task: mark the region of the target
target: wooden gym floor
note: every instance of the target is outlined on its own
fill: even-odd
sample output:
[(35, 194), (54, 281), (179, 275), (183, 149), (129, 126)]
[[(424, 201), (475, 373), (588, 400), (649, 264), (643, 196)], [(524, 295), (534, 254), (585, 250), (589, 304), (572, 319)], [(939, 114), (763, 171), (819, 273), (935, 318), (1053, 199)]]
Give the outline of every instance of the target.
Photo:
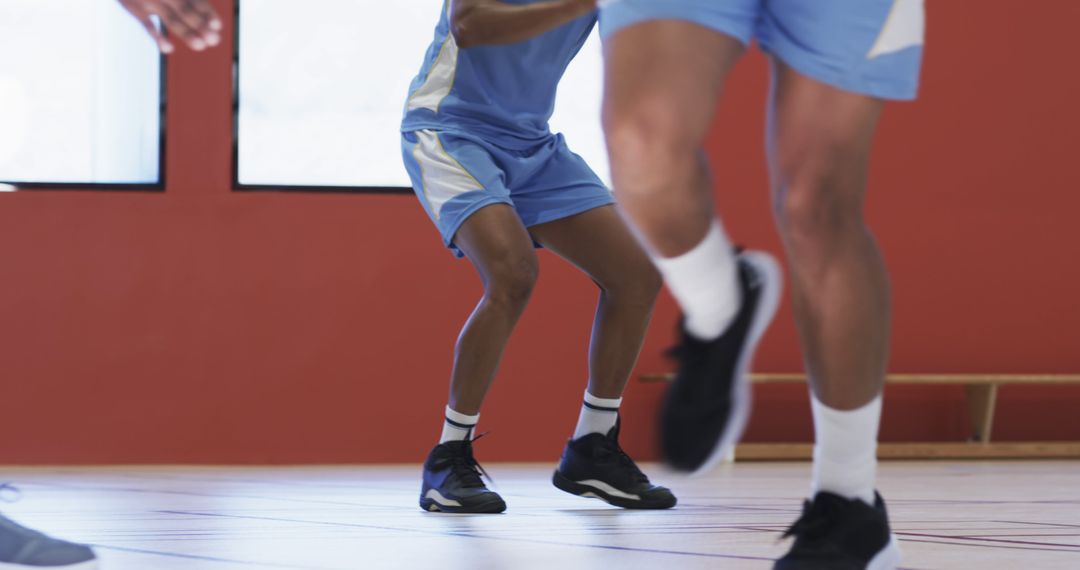
[[(747, 463), (724, 467), (706, 478), (686, 479), (650, 468), (654, 481), (668, 484), (681, 498), (678, 508), (664, 512), (627, 512), (561, 493), (549, 485), (550, 465), (488, 465), (511, 509), (504, 516), (430, 515), (417, 509), (418, 467), (189, 468), (185, 467), (47, 468), (3, 468), (0, 477), (22, 488), (23, 499), (0, 506), (8, 516), (51, 533), (97, 545), (105, 570), (234, 570), (266, 568), (325, 570), (436, 568), (442, 570), (487, 569), (769, 569), (771, 559), (783, 553), (778, 534), (796, 517), (809, 475), (807, 463), (769, 464)], [(904, 569), (1080, 569), (1080, 462), (974, 462), (884, 463), (880, 482), (905, 554)]]

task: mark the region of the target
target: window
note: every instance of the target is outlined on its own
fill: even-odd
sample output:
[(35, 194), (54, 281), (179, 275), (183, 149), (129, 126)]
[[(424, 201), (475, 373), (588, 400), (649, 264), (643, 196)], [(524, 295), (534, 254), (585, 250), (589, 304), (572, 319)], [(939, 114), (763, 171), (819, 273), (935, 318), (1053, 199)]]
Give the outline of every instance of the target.
[[(433, 34), (441, 1), (321, 0), (316, 10), (311, 3), (299, 0), (241, 0), (239, 4), (237, 155), (236, 174), (239, 187), (285, 187), (393, 190), (410, 186), (400, 155), (400, 121), (409, 84), (418, 71)], [(595, 35), (572, 65), (560, 89), (553, 129), (566, 133), (571, 148), (586, 158), (603, 178), (607, 178), (607, 161), (599, 119), (602, 76), (599, 42)]]
[(148, 34), (116, 2), (77, 0), (3, 0), (0, 4), (0, 102), (0, 181), (21, 186), (46, 185), (155, 185), (160, 183), (161, 151), (162, 60)]

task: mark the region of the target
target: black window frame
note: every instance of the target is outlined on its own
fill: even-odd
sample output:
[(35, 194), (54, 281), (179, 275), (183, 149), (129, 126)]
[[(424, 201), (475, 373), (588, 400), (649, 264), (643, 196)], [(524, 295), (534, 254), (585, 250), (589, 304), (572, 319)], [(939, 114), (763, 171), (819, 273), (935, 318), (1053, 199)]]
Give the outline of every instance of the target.
[(397, 195), (413, 195), (413, 189), (408, 186), (350, 186), (316, 185), (264, 184), (244, 184), (239, 181), (239, 146), (240, 142), (239, 125), (240, 78), (241, 60), (240, 50), (241, 22), (241, 8), (242, 0), (234, 0), (234, 27), (232, 101), (232, 159), (231, 164), (232, 190), (240, 192), (269, 192), (351, 194)]
[(166, 192), (167, 102), (168, 66), (167, 57), (163, 54), (159, 54), (159, 101), (158, 110), (159, 114), (158, 175), (156, 182), (124, 183), (94, 182), (41, 182), (15, 181), (0, 179), (0, 185), (6, 185), (14, 188), (16, 192), (27, 191), (67, 191), (71, 190), (80, 191), (104, 191), (162, 193)]

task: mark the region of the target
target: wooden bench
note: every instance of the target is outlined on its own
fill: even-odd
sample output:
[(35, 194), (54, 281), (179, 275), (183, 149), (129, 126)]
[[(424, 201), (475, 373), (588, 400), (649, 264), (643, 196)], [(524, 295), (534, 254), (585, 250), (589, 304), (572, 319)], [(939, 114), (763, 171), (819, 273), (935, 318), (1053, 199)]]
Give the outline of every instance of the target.
[[(999, 388), (1006, 385), (1057, 385), (1068, 384), (1080, 386), (1080, 375), (1005, 375), (983, 374), (894, 374), (887, 377), (887, 383), (891, 385), (961, 385), (965, 387), (967, 404), (971, 420), (972, 438), (966, 442), (935, 442), (883, 443), (879, 445), (879, 457), (883, 459), (961, 459), (1080, 458), (1080, 442), (991, 442)], [(813, 447), (812, 443), (746, 443), (738, 446), (735, 457), (742, 460), (790, 460), (811, 459)], [(802, 374), (753, 374), (752, 381), (756, 384), (806, 384), (806, 377)], [(641, 377), (642, 382), (671, 382), (673, 374), (663, 374), (646, 374)]]

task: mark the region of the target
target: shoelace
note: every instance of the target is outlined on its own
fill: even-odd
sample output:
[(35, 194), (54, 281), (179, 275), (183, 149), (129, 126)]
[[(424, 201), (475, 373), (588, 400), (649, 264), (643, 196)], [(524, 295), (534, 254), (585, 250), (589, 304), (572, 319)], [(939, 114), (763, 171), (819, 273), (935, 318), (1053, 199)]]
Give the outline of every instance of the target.
[(807, 538), (812, 539), (824, 535), (827, 531), (833, 519), (832, 515), (835, 508), (829, 503), (815, 504), (808, 500), (804, 502), (802, 514), (798, 520), (788, 528), (782, 536), (781, 540), (792, 537)]
[(464, 452), (451, 458), (451, 466), (454, 472), (463, 482), (463, 486), (467, 488), (476, 488), (485, 486), (482, 478), (486, 478), (489, 481), (494, 482), (491, 477), (475, 458), (473, 454), (472, 444), (488, 434), (488, 431), (480, 434), (468, 442), (468, 445), (464, 446)]
[(638, 483), (648, 484), (650, 479), (641, 471), (633, 460), (621, 447), (618, 442), (618, 437), (621, 426), (621, 417), (617, 422), (611, 434), (603, 439), (599, 447), (601, 461), (613, 461), (630, 473), (634, 481)]
[(648, 484), (649, 478), (640, 470), (636, 464), (621, 448), (617, 443), (613, 443), (611, 448), (605, 446), (601, 448), (624, 469), (631, 474), (635, 482)]

